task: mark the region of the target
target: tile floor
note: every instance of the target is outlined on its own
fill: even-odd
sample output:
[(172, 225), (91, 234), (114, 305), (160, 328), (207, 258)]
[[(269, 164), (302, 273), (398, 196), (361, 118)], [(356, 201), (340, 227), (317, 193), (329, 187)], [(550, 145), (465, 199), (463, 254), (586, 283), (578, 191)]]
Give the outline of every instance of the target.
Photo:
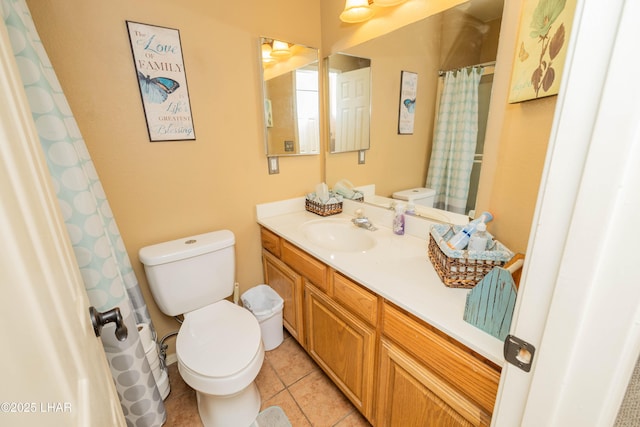
[[(292, 337), (285, 330), (285, 339), (281, 345), (265, 354), (265, 360), (256, 382), (262, 398), (262, 409), (276, 405), (284, 410), (293, 427), (315, 426), (320, 427), (366, 427), (370, 425)], [(169, 375), (171, 391), (165, 402), (167, 417), (166, 427), (202, 427), (197, 409), (195, 391), (183, 382), (175, 364), (169, 365)]]

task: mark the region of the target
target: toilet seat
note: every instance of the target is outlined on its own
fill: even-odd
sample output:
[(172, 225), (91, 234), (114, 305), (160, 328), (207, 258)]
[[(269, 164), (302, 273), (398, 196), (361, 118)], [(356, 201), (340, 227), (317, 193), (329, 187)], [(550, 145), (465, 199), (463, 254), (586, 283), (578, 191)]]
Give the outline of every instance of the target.
[(176, 348), (180, 372), (183, 378), (191, 387), (202, 392), (219, 395), (227, 394), (242, 390), (254, 380), (261, 367), (264, 357), (264, 351), (259, 323), (251, 312), (226, 300), (223, 300), (186, 314), (178, 334)]

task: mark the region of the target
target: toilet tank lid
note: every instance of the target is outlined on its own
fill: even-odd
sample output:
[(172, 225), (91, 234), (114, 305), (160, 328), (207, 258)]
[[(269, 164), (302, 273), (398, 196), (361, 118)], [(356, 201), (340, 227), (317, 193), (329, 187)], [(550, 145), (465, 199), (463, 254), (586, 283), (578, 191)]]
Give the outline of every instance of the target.
[(234, 234), (228, 230), (221, 230), (178, 239), (149, 246), (144, 247), (139, 250), (139, 258), (142, 263), (147, 266), (158, 265), (192, 257), (222, 249), (234, 245), (235, 240)]
[(410, 200), (424, 198), (436, 195), (435, 194), (435, 190), (428, 188), (414, 188), (412, 189), (404, 190), (402, 191), (394, 192), (392, 197), (396, 199), (405, 200)]

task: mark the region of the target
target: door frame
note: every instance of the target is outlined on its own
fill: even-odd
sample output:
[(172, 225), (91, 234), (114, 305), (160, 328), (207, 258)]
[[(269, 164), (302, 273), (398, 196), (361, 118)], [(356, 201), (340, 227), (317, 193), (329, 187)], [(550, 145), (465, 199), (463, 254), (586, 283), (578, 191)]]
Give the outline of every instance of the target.
[(636, 20), (640, 13), (640, 6), (636, 0), (615, 0), (604, 2), (578, 0), (562, 86), (559, 97), (525, 263), (511, 333), (534, 345), (537, 350), (530, 375), (509, 364), (504, 366), (492, 426), (613, 425), (640, 351), (640, 306), (639, 273), (633, 267), (637, 257), (640, 234), (636, 225), (640, 205), (639, 176), (640, 152), (640, 85), (630, 73), (640, 65), (634, 46), (640, 35)]

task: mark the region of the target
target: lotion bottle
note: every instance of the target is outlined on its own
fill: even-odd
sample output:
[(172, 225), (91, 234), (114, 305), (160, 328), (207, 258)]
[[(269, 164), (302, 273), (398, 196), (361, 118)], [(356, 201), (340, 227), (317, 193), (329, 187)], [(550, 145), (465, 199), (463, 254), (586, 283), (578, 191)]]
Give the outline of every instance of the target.
[(485, 223), (490, 222), (493, 218), (492, 214), (488, 212), (483, 212), (480, 217), (475, 219), (469, 223), (461, 230), (448, 241), (447, 244), (451, 249), (461, 250), (466, 248), (472, 234), (476, 231), (476, 227), (477, 227), (479, 223)]
[(488, 234), (486, 230), (487, 227), (485, 223), (482, 222), (477, 225), (476, 232), (471, 235), (468, 246), (468, 250), (473, 251), (485, 251), (487, 247), (488, 238)]
[(395, 213), (393, 221), (393, 232), (397, 235), (404, 235), (405, 227), (404, 206), (401, 204), (396, 204), (395, 209)]

